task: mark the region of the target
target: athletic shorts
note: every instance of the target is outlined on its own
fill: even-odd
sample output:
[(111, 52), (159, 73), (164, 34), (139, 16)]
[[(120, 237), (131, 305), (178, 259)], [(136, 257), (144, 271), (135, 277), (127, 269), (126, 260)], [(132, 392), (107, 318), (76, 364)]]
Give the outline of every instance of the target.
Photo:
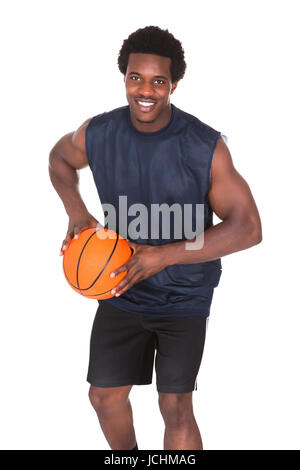
[(156, 387), (158, 392), (167, 393), (185, 393), (197, 390), (197, 376), (200, 366), (204, 347), (207, 322), (208, 318), (202, 317), (157, 317), (147, 314), (136, 314), (119, 309), (104, 301), (101, 301), (97, 310), (92, 328), (90, 344), (90, 354), (87, 381), (92, 385), (98, 387), (115, 387), (129, 385), (144, 385), (152, 383), (153, 364), (155, 359)]

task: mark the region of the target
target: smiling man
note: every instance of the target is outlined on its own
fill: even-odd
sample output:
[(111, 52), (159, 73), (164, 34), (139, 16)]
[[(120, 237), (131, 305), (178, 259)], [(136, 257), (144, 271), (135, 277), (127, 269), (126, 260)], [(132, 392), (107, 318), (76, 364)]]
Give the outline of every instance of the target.
[[(81, 230), (98, 226), (99, 222), (86, 208), (78, 190), (78, 170), (90, 166), (102, 205), (113, 207), (117, 216), (126, 216), (125, 228), (131, 227), (138, 203), (150, 211), (142, 219), (139, 236), (135, 239), (129, 229), (127, 239), (133, 251), (131, 259), (110, 276), (127, 271), (125, 278), (113, 289), (111, 298), (99, 302), (91, 334), (90, 357), (87, 379), (90, 385), (89, 397), (98, 417), (103, 433), (112, 449), (137, 449), (131, 404), (128, 397), (133, 385), (151, 384), (154, 363), (159, 406), (165, 424), (164, 449), (203, 449), (202, 440), (193, 411), (192, 394), (197, 388), (196, 381), (201, 362), (205, 339), (207, 321), (214, 292), (221, 278), (221, 257), (246, 249), (259, 243), (262, 239), (260, 218), (249, 186), (233, 165), (232, 158), (221, 133), (199, 119), (175, 106), (170, 99), (185, 72), (186, 66), (182, 44), (167, 30), (149, 26), (132, 33), (123, 43), (118, 59), (119, 70), (123, 73), (128, 105), (98, 114), (84, 122), (78, 129), (63, 136), (50, 152), (49, 165), (50, 178), (63, 203), (69, 218), (68, 230), (61, 249), (62, 256), (73, 237), (77, 237)], [(189, 214), (193, 226), (197, 225), (197, 204), (203, 208), (202, 232), (179, 240), (176, 236), (178, 225), (185, 225), (185, 220), (172, 216), (171, 209), (185, 209), (191, 207)], [(167, 208), (171, 211), (161, 211), (161, 225), (150, 215), (152, 207)], [(116, 217), (115, 231), (124, 236), (124, 221), (120, 224), (120, 217)], [(119, 204), (120, 197), (125, 197), (129, 207), (128, 214)], [(167, 216), (170, 227), (168, 240), (163, 237)], [(222, 220), (219, 224), (213, 226), (213, 212)], [(205, 243), (190, 247), (203, 234)]]

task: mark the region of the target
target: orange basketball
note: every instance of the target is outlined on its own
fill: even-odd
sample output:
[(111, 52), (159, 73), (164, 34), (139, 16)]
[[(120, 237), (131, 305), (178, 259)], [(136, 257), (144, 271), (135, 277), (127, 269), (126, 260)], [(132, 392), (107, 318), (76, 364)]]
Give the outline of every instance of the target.
[(85, 297), (93, 299), (107, 299), (115, 296), (110, 292), (127, 275), (127, 270), (110, 279), (110, 273), (120, 267), (128, 261), (132, 255), (132, 251), (128, 243), (122, 236), (115, 232), (106, 228), (97, 229), (91, 227), (80, 232), (78, 239), (73, 238), (70, 243), (63, 257), (63, 268), (65, 277), (69, 285), (78, 293)]

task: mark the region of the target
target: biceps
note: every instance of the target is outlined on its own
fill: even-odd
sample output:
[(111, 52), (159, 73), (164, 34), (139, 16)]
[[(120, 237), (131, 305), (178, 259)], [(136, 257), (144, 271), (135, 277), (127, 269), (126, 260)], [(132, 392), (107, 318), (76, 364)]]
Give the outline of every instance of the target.
[(75, 169), (81, 169), (87, 166), (87, 159), (84, 153), (79, 148), (74, 145), (74, 133), (72, 132), (67, 134), (60, 139), (56, 145), (53, 150), (59, 154), (64, 161), (68, 163), (68, 165)]
[(257, 209), (249, 186), (243, 177), (232, 167), (231, 171), (225, 174), (213, 183), (208, 195), (209, 202), (212, 209), (221, 220), (228, 218), (235, 219), (240, 222), (254, 220), (257, 216)]

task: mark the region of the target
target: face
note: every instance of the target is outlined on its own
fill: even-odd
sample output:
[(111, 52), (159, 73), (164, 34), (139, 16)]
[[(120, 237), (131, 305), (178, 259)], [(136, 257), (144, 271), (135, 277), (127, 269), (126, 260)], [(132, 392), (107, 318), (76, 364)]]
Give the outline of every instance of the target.
[(131, 53), (129, 59), (125, 77), (124, 78), (127, 98), (132, 118), (140, 123), (156, 123), (163, 122), (166, 116), (170, 114), (171, 105), (170, 104), (170, 96), (177, 87), (177, 83), (172, 83), (170, 70), (171, 62), (171, 58), (151, 54), (135, 53)]

